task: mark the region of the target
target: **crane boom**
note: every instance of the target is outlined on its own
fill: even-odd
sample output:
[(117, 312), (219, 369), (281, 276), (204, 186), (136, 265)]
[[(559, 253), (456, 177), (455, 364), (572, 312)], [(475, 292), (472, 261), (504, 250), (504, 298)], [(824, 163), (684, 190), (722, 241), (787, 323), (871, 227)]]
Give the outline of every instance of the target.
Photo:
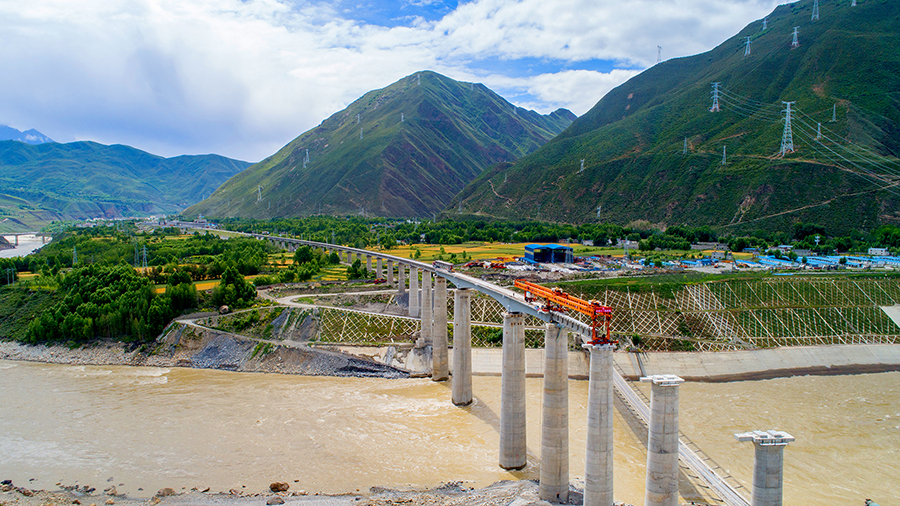
[[(515, 280), (514, 286), (525, 291), (525, 301), (530, 302), (540, 299), (544, 300), (544, 310), (561, 312), (570, 309), (591, 317), (592, 337), (591, 345), (616, 343), (610, 339), (610, 321), (612, 308), (605, 306), (594, 300), (588, 301), (575, 297), (563, 291), (559, 288), (549, 288), (523, 280)], [(600, 325), (605, 325), (605, 338), (602, 332), (598, 337), (597, 329)]]

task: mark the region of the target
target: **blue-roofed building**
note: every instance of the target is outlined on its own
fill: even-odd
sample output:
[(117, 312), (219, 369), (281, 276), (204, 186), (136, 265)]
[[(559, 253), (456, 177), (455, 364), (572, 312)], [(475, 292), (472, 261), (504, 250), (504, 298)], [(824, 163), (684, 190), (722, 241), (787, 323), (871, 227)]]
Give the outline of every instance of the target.
[(554, 244), (545, 245), (537, 244), (530, 244), (525, 246), (525, 261), (531, 263), (574, 263), (574, 253), (571, 247)]

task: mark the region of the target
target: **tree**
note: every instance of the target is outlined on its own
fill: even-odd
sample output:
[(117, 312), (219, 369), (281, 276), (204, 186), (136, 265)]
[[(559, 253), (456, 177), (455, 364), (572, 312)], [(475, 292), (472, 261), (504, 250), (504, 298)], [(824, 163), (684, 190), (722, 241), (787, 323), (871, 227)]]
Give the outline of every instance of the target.
[(256, 289), (251, 283), (247, 282), (241, 274), (233, 267), (228, 267), (223, 274), (219, 285), (213, 289), (212, 298), (213, 305), (227, 305), (235, 307), (241, 307), (247, 305), (256, 298)]
[(294, 262), (300, 265), (308, 263), (313, 261), (314, 257), (312, 249), (308, 246), (302, 246), (296, 250), (294, 257)]

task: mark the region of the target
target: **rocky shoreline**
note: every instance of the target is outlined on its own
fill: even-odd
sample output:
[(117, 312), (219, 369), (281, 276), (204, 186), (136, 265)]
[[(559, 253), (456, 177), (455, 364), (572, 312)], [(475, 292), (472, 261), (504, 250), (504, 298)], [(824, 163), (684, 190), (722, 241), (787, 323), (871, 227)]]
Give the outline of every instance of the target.
[[(170, 506), (261, 506), (286, 505), (309, 506), (528, 506), (550, 506), (549, 502), (539, 499), (539, 485), (531, 480), (511, 481), (501, 481), (480, 489), (474, 489), (457, 482), (445, 484), (435, 488), (423, 490), (399, 490), (373, 487), (366, 493), (335, 495), (310, 494), (304, 491), (290, 491), (287, 483), (273, 483), (265, 493), (254, 493), (248, 494), (235, 490), (225, 493), (212, 493), (196, 490), (178, 494), (172, 488), (164, 488), (151, 498), (133, 498), (117, 493), (114, 486), (100, 492), (88, 486), (61, 486), (60, 491), (33, 490), (15, 485), (6, 479), (0, 487), (0, 505), (7, 506)], [(581, 504), (583, 500), (582, 491), (572, 486), (569, 504)]]
[(256, 372), (320, 376), (406, 378), (408, 373), (385, 365), (333, 351), (320, 350), (295, 342), (262, 341), (184, 323), (178, 323), (169, 327), (166, 333), (154, 342), (142, 347), (120, 342), (102, 341), (74, 348), (63, 345), (29, 345), (9, 340), (0, 340), (0, 359), (71, 365), (93, 365), (202, 368), (243, 372)]

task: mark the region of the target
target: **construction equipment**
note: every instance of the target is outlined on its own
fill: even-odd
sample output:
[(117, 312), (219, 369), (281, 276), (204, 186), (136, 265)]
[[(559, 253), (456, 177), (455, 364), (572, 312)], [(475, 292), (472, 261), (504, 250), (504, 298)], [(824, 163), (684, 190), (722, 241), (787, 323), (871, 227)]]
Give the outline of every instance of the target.
[[(533, 302), (539, 299), (544, 300), (542, 311), (564, 312), (570, 309), (591, 317), (592, 338), (589, 345), (616, 344), (610, 337), (610, 323), (612, 308), (605, 306), (594, 300), (588, 301), (572, 296), (558, 288), (547, 288), (521, 279), (514, 282), (514, 286), (524, 291), (526, 302)], [(605, 326), (605, 333), (601, 331), (599, 337), (597, 330), (601, 325)]]

